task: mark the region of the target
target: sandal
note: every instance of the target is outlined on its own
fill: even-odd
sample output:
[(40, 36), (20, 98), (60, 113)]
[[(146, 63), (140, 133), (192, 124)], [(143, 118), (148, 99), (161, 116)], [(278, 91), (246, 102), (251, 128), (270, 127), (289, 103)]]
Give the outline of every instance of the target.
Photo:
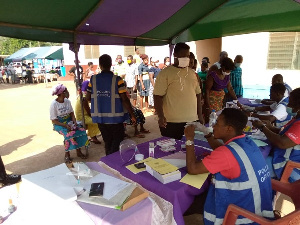
[(143, 134), (135, 134), (134, 137), (143, 138), (145, 138), (145, 135)]
[(80, 149), (78, 150), (77, 148), (76, 152), (77, 150), (77, 156), (82, 159), (87, 159), (87, 156), (82, 153)]
[(144, 130), (140, 130), (141, 133), (150, 133), (150, 131), (145, 129)]
[(68, 156), (67, 155), (64, 159), (66, 164), (68, 164), (72, 163), (72, 159)]

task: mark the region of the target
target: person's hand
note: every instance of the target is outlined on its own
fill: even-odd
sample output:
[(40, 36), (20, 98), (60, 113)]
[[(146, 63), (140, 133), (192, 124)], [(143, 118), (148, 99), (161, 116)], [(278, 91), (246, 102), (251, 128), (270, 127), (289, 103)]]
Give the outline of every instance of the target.
[(268, 129), (271, 129), (273, 126), (269, 120), (262, 120), (263, 124), (265, 124)]
[(161, 127), (166, 128), (167, 124), (166, 118), (164, 117), (159, 117), (158, 123), (160, 128)]
[(136, 89), (136, 85), (133, 86), (133, 91), (137, 90)]
[(145, 90), (145, 87), (142, 83), (142, 90)]
[(237, 105), (238, 107), (242, 109), (242, 105), (238, 100)]
[(241, 105), (241, 108), (245, 111), (253, 112), (255, 109), (255, 107), (253, 107), (245, 105)]
[(257, 128), (261, 128), (264, 124), (262, 121), (258, 120), (255, 120), (251, 121), (253, 126)]
[(65, 128), (66, 128), (70, 131), (71, 131), (71, 127), (67, 124), (65, 124)]
[(194, 140), (195, 132), (195, 126), (191, 124), (189, 125), (185, 128), (184, 133), (186, 137), (186, 140), (190, 140), (192, 141)]

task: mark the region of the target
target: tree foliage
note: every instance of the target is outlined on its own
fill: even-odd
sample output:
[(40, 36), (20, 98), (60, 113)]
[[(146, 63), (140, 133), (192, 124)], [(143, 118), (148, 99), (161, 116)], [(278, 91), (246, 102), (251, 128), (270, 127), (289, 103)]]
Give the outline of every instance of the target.
[(37, 41), (33, 41), (29, 40), (19, 39), (4, 37), (0, 37), (0, 55), (10, 55), (22, 48), (31, 47), (53, 46), (58, 46), (63, 45), (60, 43), (43, 42)]

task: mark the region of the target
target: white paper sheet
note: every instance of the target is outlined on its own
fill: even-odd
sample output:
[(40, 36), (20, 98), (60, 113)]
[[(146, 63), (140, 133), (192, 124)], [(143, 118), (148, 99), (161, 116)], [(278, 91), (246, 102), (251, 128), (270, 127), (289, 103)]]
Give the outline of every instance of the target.
[(42, 192), (39, 192), (44, 189), (59, 197), (65, 200), (73, 201), (77, 199), (77, 196), (74, 190), (76, 186), (78, 189), (78, 183), (74, 176), (67, 176), (66, 174), (70, 171), (64, 162), (63, 164), (44, 170), (22, 176), (22, 183), (30, 185), (32, 189), (37, 191), (36, 195)]

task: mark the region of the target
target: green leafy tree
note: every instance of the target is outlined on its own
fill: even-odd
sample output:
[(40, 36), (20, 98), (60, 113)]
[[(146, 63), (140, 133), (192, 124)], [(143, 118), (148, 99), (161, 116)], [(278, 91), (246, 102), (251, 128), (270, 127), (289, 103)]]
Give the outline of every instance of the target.
[(3, 55), (10, 55), (22, 48), (30, 47), (34, 47), (53, 46), (59, 46), (63, 44), (59, 43), (43, 42), (37, 41), (33, 41), (29, 40), (19, 39), (4, 37), (0, 37), (0, 54)]

